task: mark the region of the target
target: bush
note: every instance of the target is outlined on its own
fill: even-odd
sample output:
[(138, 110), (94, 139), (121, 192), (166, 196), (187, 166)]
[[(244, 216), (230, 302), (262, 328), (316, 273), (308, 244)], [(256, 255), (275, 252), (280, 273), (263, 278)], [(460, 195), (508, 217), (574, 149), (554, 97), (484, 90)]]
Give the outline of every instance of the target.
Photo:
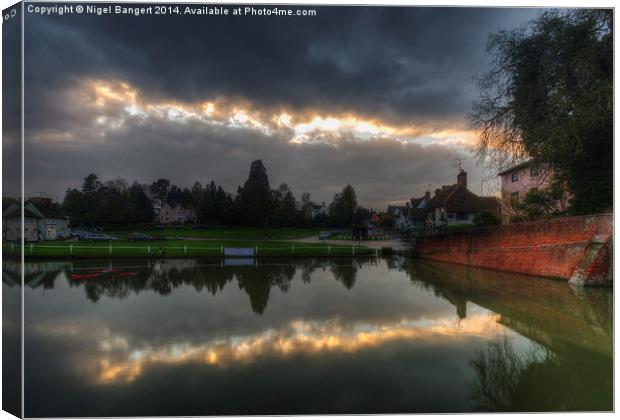
[(475, 225), (467, 224), (457, 224), (453, 225), (446, 225), (443, 229), (442, 233), (452, 233), (465, 231), (473, 228), (474, 226)]
[(476, 214), (473, 220), (474, 224), (479, 227), (486, 226), (498, 225), (502, 222), (500, 218), (496, 212), (486, 211)]

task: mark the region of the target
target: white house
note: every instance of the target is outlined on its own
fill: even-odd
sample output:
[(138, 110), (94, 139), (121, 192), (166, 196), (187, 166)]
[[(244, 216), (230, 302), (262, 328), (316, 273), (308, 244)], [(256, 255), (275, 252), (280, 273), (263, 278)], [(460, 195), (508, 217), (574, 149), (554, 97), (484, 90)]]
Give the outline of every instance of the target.
[[(60, 239), (64, 239), (69, 237), (69, 218), (61, 213), (51, 204), (51, 200), (40, 200), (36, 203), (30, 200), (26, 202), (24, 208), (24, 240), (27, 242), (46, 241)], [(20, 205), (16, 203), (12, 203), (6, 209), (3, 214), (3, 239), (10, 241), (19, 241), (21, 238), (21, 209)]]
[(192, 207), (186, 207), (179, 203), (179, 204), (172, 206), (166, 203), (156, 207), (154, 205), (155, 213), (155, 221), (162, 224), (177, 223), (194, 223), (197, 217), (196, 212)]
[(329, 213), (329, 211), (327, 207), (324, 202), (320, 205), (316, 204), (311, 207), (310, 211), (310, 215), (311, 219), (314, 219), (318, 217), (327, 217)]

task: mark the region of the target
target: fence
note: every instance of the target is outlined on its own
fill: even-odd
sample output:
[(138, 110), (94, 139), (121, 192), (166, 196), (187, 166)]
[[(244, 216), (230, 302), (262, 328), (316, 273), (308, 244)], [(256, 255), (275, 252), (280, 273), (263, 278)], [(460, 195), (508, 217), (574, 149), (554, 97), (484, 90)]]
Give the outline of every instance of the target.
[[(210, 247), (189, 245), (175, 246), (142, 245), (144, 246), (116, 245), (111, 243), (106, 245), (45, 244), (31, 244), (24, 245), (24, 257), (159, 257), (226, 256), (227, 247), (221, 246)], [(378, 255), (378, 250), (356, 245), (327, 245), (307, 246), (299, 245), (265, 247), (253, 246), (253, 256), (345, 256)], [(15, 255), (19, 253), (19, 246), (14, 243), (4, 243), (3, 252)]]

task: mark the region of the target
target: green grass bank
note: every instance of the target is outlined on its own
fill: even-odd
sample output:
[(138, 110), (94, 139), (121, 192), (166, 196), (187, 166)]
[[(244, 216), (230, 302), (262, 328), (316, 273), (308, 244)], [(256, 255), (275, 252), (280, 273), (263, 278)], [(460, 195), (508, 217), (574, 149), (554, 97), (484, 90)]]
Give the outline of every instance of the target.
[[(26, 244), (24, 248), (24, 258), (134, 258), (138, 257), (169, 258), (224, 257), (224, 248), (253, 248), (255, 256), (262, 257), (336, 257), (369, 256), (376, 255), (376, 250), (363, 246), (295, 243), (280, 241), (241, 241), (211, 240), (207, 241), (193, 240), (177, 240), (133, 242), (121, 240), (106, 242), (70, 241), (59, 241), (40, 243)], [(3, 243), (3, 252), (5, 256), (19, 255), (19, 244), (11, 243)]]

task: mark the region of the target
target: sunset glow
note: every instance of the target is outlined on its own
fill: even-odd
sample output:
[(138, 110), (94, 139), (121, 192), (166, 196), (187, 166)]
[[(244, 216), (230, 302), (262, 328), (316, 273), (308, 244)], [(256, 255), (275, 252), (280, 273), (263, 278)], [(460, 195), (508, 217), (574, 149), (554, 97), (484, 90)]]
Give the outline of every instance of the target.
[(351, 353), (383, 345), (390, 342), (400, 340), (460, 340), (467, 336), (492, 337), (505, 333), (506, 329), (499, 323), (500, 315), (492, 314), (473, 315), (463, 320), (451, 319), (409, 321), (405, 319), (393, 324), (364, 324), (344, 325), (337, 321), (327, 321), (321, 322), (297, 320), (290, 323), (289, 328), (281, 330), (268, 330), (254, 335), (234, 337), (226, 339), (208, 341), (203, 344), (178, 343), (162, 347), (148, 347), (131, 349), (123, 339), (105, 339), (101, 341), (100, 348), (104, 352), (98, 362), (96, 382), (104, 384), (132, 382), (140, 376), (148, 366), (158, 364), (176, 364), (195, 363), (225, 367), (230, 364), (249, 363), (256, 359), (271, 355), (282, 357), (293, 354), (339, 352)]
[[(125, 123), (126, 118), (157, 118), (180, 124), (193, 122), (230, 128), (256, 130), (268, 136), (278, 134), (287, 137), (289, 142), (299, 144), (321, 142), (337, 145), (339, 140), (371, 141), (375, 139), (391, 139), (403, 142), (416, 142), (427, 145), (434, 144), (458, 147), (468, 147), (475, 143), (475, 133), (461, 128), (436, 130), (432, 127), (410, 126), (395, 126), (376, 120), (371, 120), (351, 114), (334, 115), (305, 112), (296, 114), (293, 110), (282, 112), (259, 111), (250, 103), (238, 104), (221, 99), (206, 99), (198, 103), (187, 103), (171, 101), (147, 100), (144, 94), (124, 82), (97, 81), (89, 81), (83, 86), (91, 92), (92, 102), (86, 105), (95, 106), (95, 120), (100, 130), (117, 129)], [(116, 118), (111, 118), (110, 113), (116, 114)]]

